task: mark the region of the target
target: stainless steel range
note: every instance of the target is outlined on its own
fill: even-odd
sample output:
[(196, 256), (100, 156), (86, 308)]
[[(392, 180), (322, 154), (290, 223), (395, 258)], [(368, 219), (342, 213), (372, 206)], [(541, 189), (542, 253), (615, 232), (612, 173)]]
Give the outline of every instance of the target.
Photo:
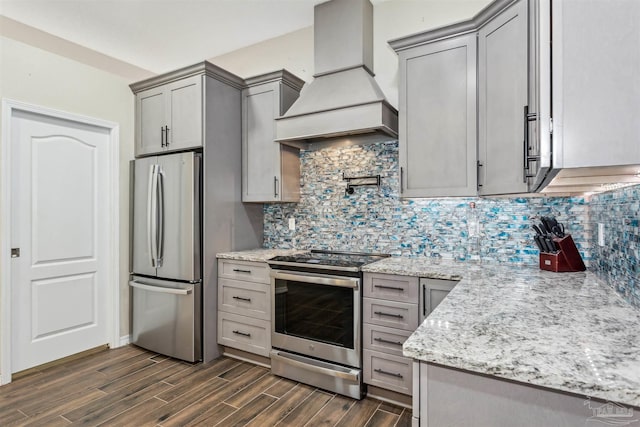
[(308, 253), (289, 256), (278, 256), (267, 261), (271, 267), (272, 315), (272, 333), (271, 370), (275, 374), (358, 399), (363, 398), (362, 373), (362, 338), (361, 334), (362, 314), (362, 266), (389, 256), (380, 254), (336, 252), (314, 250)]

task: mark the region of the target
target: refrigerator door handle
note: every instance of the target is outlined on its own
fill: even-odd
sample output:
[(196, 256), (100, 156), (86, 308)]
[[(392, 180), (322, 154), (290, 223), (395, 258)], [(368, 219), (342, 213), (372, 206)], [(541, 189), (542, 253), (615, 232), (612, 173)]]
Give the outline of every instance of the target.
[(157, 263), (158, 267), (162, 266), (163, 257), (164, 229), (164, 172), (158, 166), (157, 178), (158, 182), (157, 205), (157, 220), (156, 224), (157, 252)]
[(152, 164), (149, 169), (149, 175), (147, 197), (147, 230), (148, 248), (152, 267), (157, 267), (156, 263), (157, 255), (157, 222), (156, 224), (157, 218), (157, 179), (156, 177), (158, 165)]
[(136, 280), (129, 281), (130, 286), (143, 290), (153, 292), (169, 294), (180, 295), (190, 295), (193, 291), (193, 286), (185, 289), (173, 288), (169, 288), (157, 286), (148, 285), (143, 283)]

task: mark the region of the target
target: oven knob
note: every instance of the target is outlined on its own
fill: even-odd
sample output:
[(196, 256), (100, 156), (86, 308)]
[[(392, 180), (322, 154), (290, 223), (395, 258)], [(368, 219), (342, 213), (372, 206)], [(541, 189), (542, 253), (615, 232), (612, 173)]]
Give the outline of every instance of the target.
[(315, 348), (314, 345), (311, 344), (310, 346), (309, 344), (309, 348), (312, 352)]

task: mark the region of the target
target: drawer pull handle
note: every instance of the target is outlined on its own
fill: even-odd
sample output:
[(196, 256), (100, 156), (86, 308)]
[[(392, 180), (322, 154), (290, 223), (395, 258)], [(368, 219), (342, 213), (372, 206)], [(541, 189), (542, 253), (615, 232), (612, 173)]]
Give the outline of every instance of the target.
[(237, 269), (233, 269), (234, 272), (238, 272), (243, 273), (251, 274), (251, 270)]
[(390, 344), (395, 345), (402, 346), (403, 343), (399, 341), (392, 341), (377, 337), (375, 337), (374, 340), (375, 341), (382, 343)]
[(400, 379), (403, 379), (403, 375), (399, 373), (394, 373), (385, 371), (381, 369), (374, 369), (375, 372), (386, 375), (396, 377)]
[(385, 316), (392, 317), (400, 319), (403, 319), (404, 317), (403, 315), (399, 314), (388, 313), (384, 312), (376, 311), (373, 313), (380, 316)]
[(252, 334), (243, 332), (235, 330), (234, 329), (233, 333), (239, 335), (247, 337), (251, 337), (251, 335)]
[(234, 296), (231, 298), (238, 300), (249, 302), (251, 302), (251, 298), (247, 298), (243, 297)]
[(399, 291), (404, 292), (404, 288), (398, 287), (389, 286), (383, 285), (374, 285), (375, 288), (386, 289), (395, 290)]

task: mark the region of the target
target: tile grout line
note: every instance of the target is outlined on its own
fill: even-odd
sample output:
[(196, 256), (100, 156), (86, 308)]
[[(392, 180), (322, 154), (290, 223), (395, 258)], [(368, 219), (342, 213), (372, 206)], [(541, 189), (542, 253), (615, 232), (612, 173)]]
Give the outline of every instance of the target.
[[(219, 425), (233, 415), (237, 413), (239, 409), (237, 409), (237, 410), (229, 414), (223, 418), (217, 423), (214, 426), (214, 427)], [(220, 405), (221, 404), (233, 407), (232, 405), (229, 405), (223, 402), (220, 402)]]
[(382, 403), (380, 400), (380, 403), (378, 403), (375, 409), (372, 413), (371, 415), (364, 424), (364, 426), (367, 426), (368, 424), (375, 415), (375, 414), (379, 409)]
[[(302, 399), (303, 400), (294, 407), (283, 417), (275, 424), (278, 425), (294, 411), (301, 405), (305, 402), (310, 398), (312, 394), (319, 390), (315, 387), (312, 392), (308, 394), (306, 398)], [(292, 389), (293, 391), (297, 386)]]
[(357, 401), (353, 401), (355, 402), (352, 402), (347, 411), (345, 411), (343, 415), (338, 419), (334, 425), (334, 426), (339, 424), (341, 421), (354, 406), (356, 405)]
[(399, 422), (400, 422), (400, 420), (402, 416), (407, 409), (405, 408), (403, 408), (403, 410), (399, 415), (398, 413), (398, 418), (394, 424), (394, 426), (392, 427), (397, 427)]
[(335, 399), (336, 395), (335, 393), (324, 405), (320, 408), (316, 412), (302, 427), (304, 427), (308, 425), (314, 417), (326, 407), (331, 401)]

